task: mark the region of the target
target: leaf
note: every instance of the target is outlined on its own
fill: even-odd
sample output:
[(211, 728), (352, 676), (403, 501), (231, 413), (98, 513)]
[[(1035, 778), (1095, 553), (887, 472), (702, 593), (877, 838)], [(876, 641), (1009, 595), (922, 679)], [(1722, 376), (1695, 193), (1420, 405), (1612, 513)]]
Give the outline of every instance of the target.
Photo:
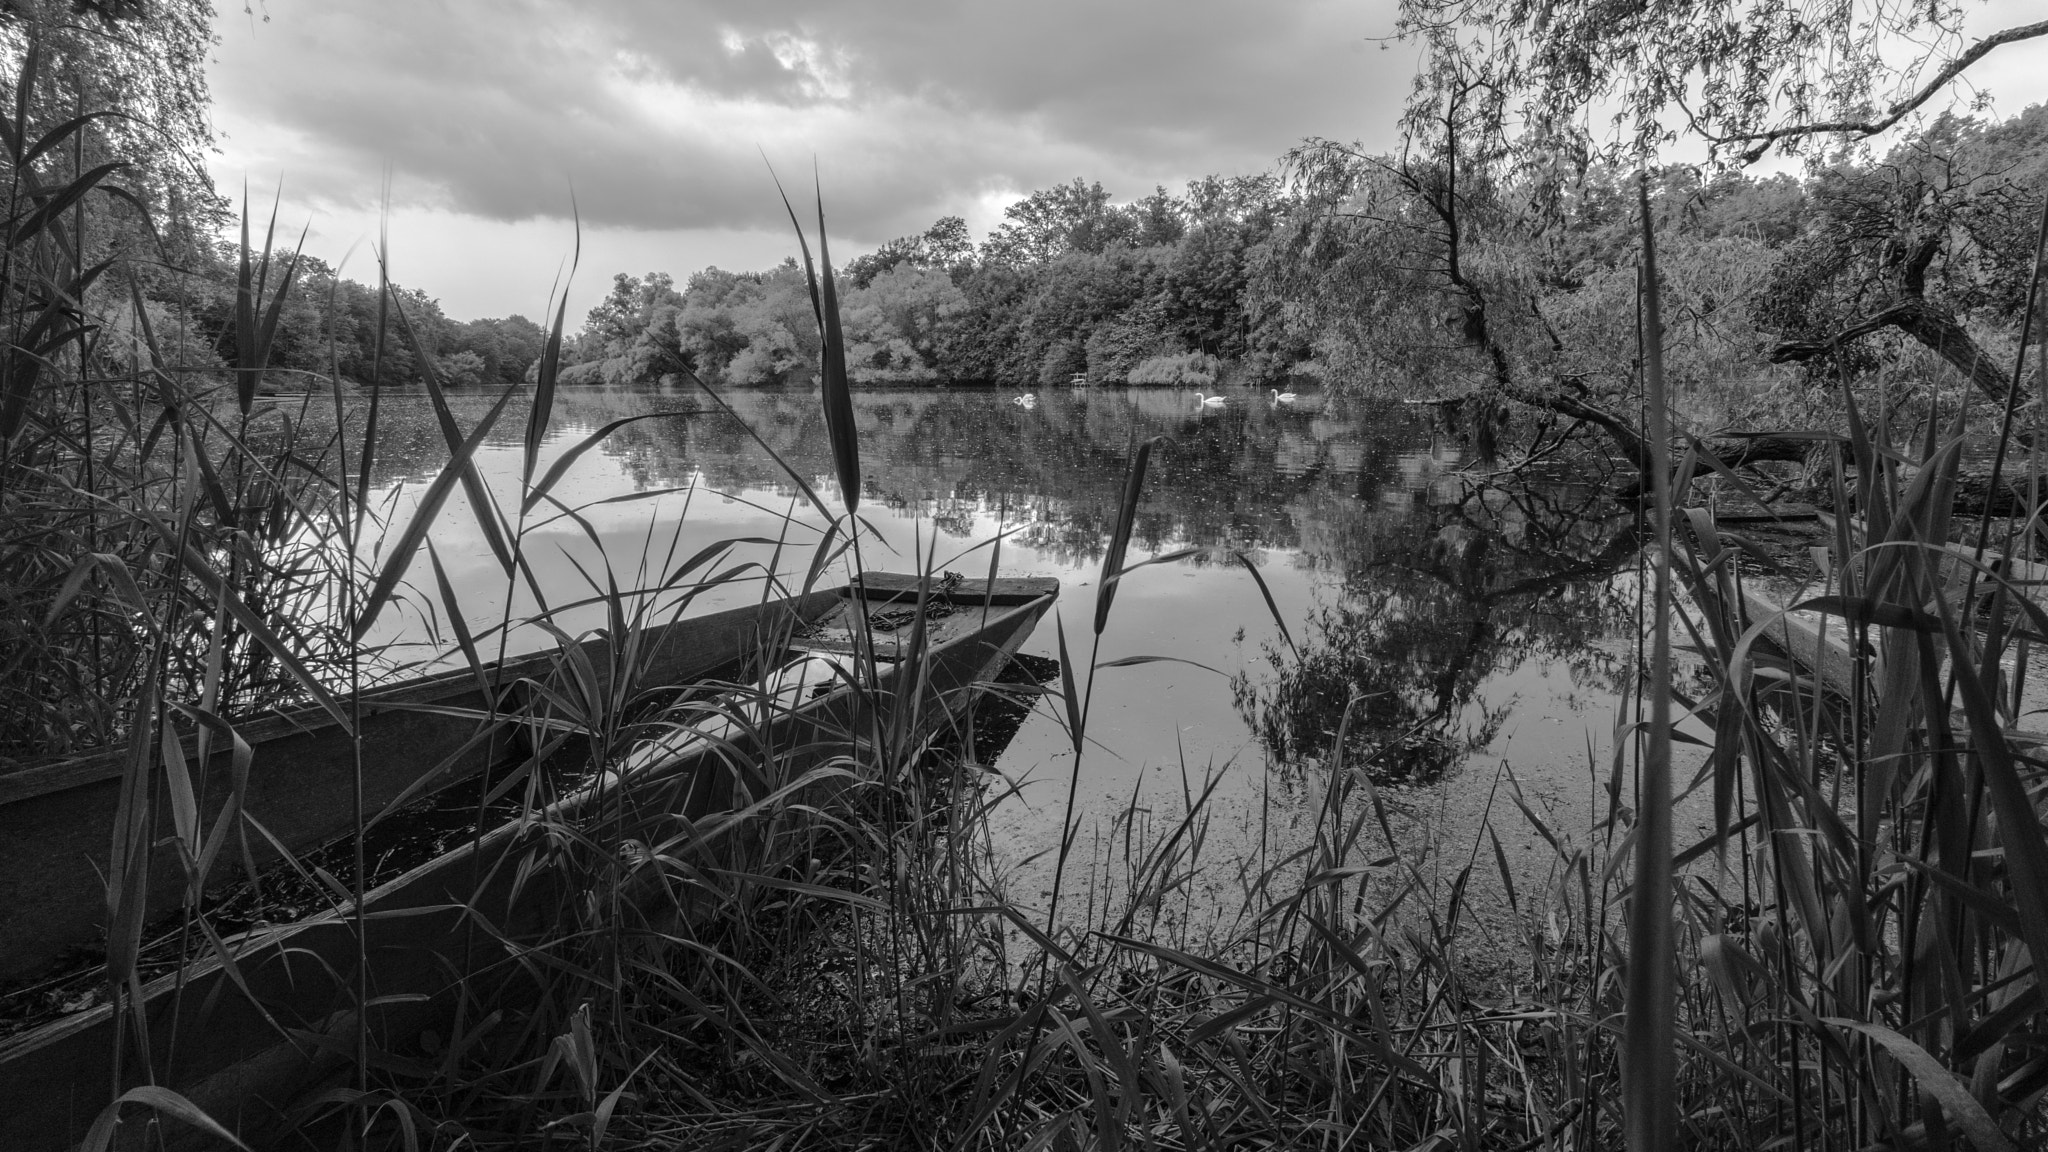
[(200, 725), (200, 756), (203, 763), (212, 755), (208, 738), (216, 734), (226, 735), (231, 748), (230, 791), (199, 855), (197, 875), (202, 884), (225, 842), (229, 831), (240, 827), (240, 813), (246, 798), (249, 770), (253, 761), (253, 749), (233, 727), (209, 710), (180, 703), (172, 703), (173, 707)]
[(692, 372), (684, 373), (719, 405), (775, 462), (793, 482), (822, 517), (829, 521), (836, 519), (807, 480), (778, 453), (714, 390)]
[(1057, 646), (1061, 670), (1060, 675), (1060, 692), (1067, 717), (1070, 735), (1077, 758), (1081, 752), (1085, 729), (1079, 700), (1078, 689), (1073, 672), (1074, 665), (1070, 656), (1064, 630), (1063, 615), (1055, 612)]
[(1936, 598), (1948, 646), (1959, 673), (1952, 678), (1961, 695), (1976, 758), (1998, 822), (1998, 832), (2003, 843), (2010, 894), (2021, 921), (2021, 934), (2037, 972), (2048, 968), (2048, 836), (2007, 745), (2004, 728), (1979, 676), (1971, 668), (1972, 649), (1960, 632), (1945, 600)]
[(493, 697), (490, 683), (457, 596), (438, 556), (433, 540), (429, 538), (426, 543), (440, 598), (461, 651), (477, 685), (481, 700), (489, 703)]
[[(806, 280), (812, 300), (815, 322), (821, 337), (821, 389), (825, 415), (834, 453), (835, 469), (842, 488), (842, 497), (849, 513), (855, 509), (859, 493), (857, 442), (845, 377), (843, 345), (839, 347), (836, 386), (833, 365), (834, 346), (839, 343), (839, 317), (828, 264), (822, 286), (800, 223), (788, 198), (771, 167), (770, 172), (798, 238)], [(822, 199), (819, 195), (819, 223), (821, 231), (821, 259), (824, 255)], [(843, 411), (838, 405), (835, 389), (846, 399)]]
[[(353, 731), (346, 714), (329, 690), (314, 677), (295, 651), (272, 630), (264, 619), (251, 610), (224, 580), (192, 546), (186, 545), (178, 555), (185, 568), (244, 629), (275, 656), (315, 703), (330, 715), (345, 733)], [(173, 550), (179, 547), (179, 537), (144, 507), (131, 511), (147, 523)]]
[(440, 508), (458, 481), (470, 471), (470, 459), (488, 435), (513, 393), (508, 389), (478, 423), (426, 491), (396, 544), (387, 556), (385, 565), (352, 630), (352, 638), (359, 642), (367, 632), (403, 577)]
[(1786, 609), (1787, 613), (1809, 610), (1839, 616), (1859, 625), (1872, 625), (1909, 629), (1916, 632), (1938, 634), (1942, 628), (1939, 619), (1930, 613), (1904, 605), (1861, 596), (1823, 595), (1799, 602)]
[(855, 423), (846, 365), (845, 344), (827, 238), (820, 191), (818, 199), (819, 259), (822, 294), (823, 341), (821, 387), (824, 409), (844, 504), (849, 514), (855, 510), (860, 496), (860, 470), (858, 454), (858, 433)]
[(1285, 619), (1280, 611), (1268, 585), (1248, 554), (1242, 551), (1236, 551), (1232, 553), (1254, 579), (1271, 616), (1288, 646), (1298, 662), (1301, 657), (1301, 652), (1292, 637)]
[(56, 622), (63, 610), (77, 594), (100, 563), (97, 553), (87, 553), (79, 558), (61, 585), (44, 618), (43, 628), (48, 629)]
[(1943, 1066), (1922, 1047), (1891, 1029), (1877, 1024), (1836, 1017), (1824, 1020), (1829, 1025), (1861, 1033), (1877, 1041), (1912, 1074), (1923, 1090), (1939, 1102), (1949, 1121), (1958, 1125), (1980, 1152), (2002, 1152), (2016, 1147), (1958, 1077)]
[(84, 1152), (107, 1152), (112, 1147), (121, 1109), (130, 1104), (145, 1105), (245, 1151), (247, 1146), (185, 1097), (168, 1089), (152, 1085), (143, 1085), (129, 1090), (107, 1106), (94, 1121), (80, 1149)]
[[(536, 372), (536, 382), (525, 436), (522, 482), (530, 485), (540, 449), (546, 435), (551, 416), (559, 372), (560, 353), (565, 327), (568, 292), (565, 284), (557, 304), (555, 317), (548, 331)], [(569, 275), (571, 281), (580, 262), (581, 231), (578, 211), (575, 227), (576, 242)], [(531, 509), (535, 499), (530, 494), (521, 508), (523, 512)]]
[[(308, 224), (289, 262), (276, 292), (272, 295), (268, 308), (256, 330), (246, 395), (253, 397), (253, 391), (269, 361), (282, 311), (297, 271), (306, 235), (311, 230)], [(243, 408), (245, 415), (250, 408), (246, 401)], [(268, 255), (266, 251), (266, 273)]]
[(41, 55), (41, 37), (28, 37), (27, 47), (15, 86), (14, 114), (7, 143), (11, 153), (17, 156), (21, 154), (22, 142), (26, 139), (28, 114), (31, 103)]
[(1209, 665), (1185, 658), (1156, 655), (1137, 655), (1099, 662), (1094, 666), (1099, 669), (1140, 665), (1155, 663), (1176, 663), (1190, 666), (1222, 676), (1228, 679), (1229, 675)]
[[(411, 323), (400, 299), (393, 295), (392, 304), (401, 329), (413, 351), (440, 430), (451, 455), (451, 466), (460, 463), (453, 476), (462, 484), (474, 518), (503, 571), (509, 576), (514, 571), (514, 560), (494, 503), (471, 459), (479, 440), (472, 444), (464, 438), (455, 420), (429, 354)], [(517, 388), (509, 385), (487, 420), (494, 422), (498, 413)]]
[(135, 120), (132, 116), (114, 110), (103, 110), (77, 116), (53, 128), (16, 161), (16, 168), (27, 168), (37, 159), (62, 143), (77, 131), (97, 119), (112, 118)]
[(174, 725), (167, 720), (161, 727), (162, 760), (166, 773), (166, 786), (176, 835), (180, 843), (182, 857), (188, 868), (195, 864), (200, 854), (197, 799), (185, 759), (181, 740)]
[(1093, 629), (1098, 637), (1105, 628), (1116, 590), (1116, 579), (1121, 576), (1149, 458), (1155, 445), (1167, 442), (1167, 438), (1161, 436), (1148, 439), (1137, 445), (1127, 472), (1124, 490), (1119, 505), (1117, 519), (1098, 582)]
[(619, 428), (637, 421), (651, 418), (687, 416), (691, 413), (666, 411), (643, 413), (611, 421), (582, 439), (554, 461), (539, 483), (530, 488), (522, 504), (522, 513), (530, 512), (532, 508), (546, 498), (554, 486), (581, 455), (605, 440), (608, 436)]
[(250, 363), (254, 340), (256, 304), (249, 238), (248, 186), (245, 180), (237, 277), (236, 298), (233, 330), (236, 340), (238, 374), (236, 378), (237, 401), (240, 412), (246, 416), (252, 407), (255, 385)]
[(18, 247), (30, 240), (112, 173), (131, 166), (126, 161), (114, 161), (96, 167), (74, 179), (43, 204), (11, 233), (9, 245)]

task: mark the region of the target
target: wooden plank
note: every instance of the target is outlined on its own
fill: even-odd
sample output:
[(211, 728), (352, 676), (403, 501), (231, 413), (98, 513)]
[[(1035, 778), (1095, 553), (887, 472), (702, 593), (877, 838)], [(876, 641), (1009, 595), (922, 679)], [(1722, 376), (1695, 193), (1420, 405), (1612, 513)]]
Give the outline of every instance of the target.
[(1784, 522), (1814, 522), (1820, 514), (1815, 506), (1804, 504), (1792, 504), (1761, 506), (1749, 504), (1730, 509), (1715, 509), (1714, 514), (1717, 523), (1732, 525), (1751, 525)]
[[(0, 806), (121, 776), (126, 761), (126, 751), (114, 750), (62, 761), (25, 767), (0, 774)], [(369, 689), (362, 694), (362, 711), (367, 718), (412, 704), (434, 702), (448, 696), (458, 695), (475, 680), (470, 672), (464, 669)], [(335, 725), (323, 708), (303, 708), (284, 712), (273, 712), (236, 721), (236, 731), (253, 746), (299, 733), (324, 730)], [(507, 681), (544, 671), (551, 656), (544, 653), (505, 661)], [(187, 737), (185, 745), (188, 755), (196, 755), (196, 741)]]
[[(333, 1061), (303, 1039), (280, 1034), (280, 1029), (347, 1036), (357, 947), (350, 913), (344, 911), (243, 935), (230, 942), (254, 1001), (236, 990), (217, 962), (201, 963), (185, 974), (182, 995), (173, 976), (150, 984), (143, 999), (160, 1082), (183, 1092), (216, 1117), (237, 1117), (244, 1137), (262, 1147), (301, 1093), (317, 1088)], [(506, 825), (375, 890), (364, 903), (372, 994), (386, 1001), (369, 1022), (377, 1044), (389, 1051), (428, 1027), (446, 1028), (453, 1005), (451, 968), (473, 946), (502, 961), (504, 949), (476, 928), (471, 908), (511, 941), (533, 943), (561, 930), (564, 902), (578, 899), (548, 866), (532, 866), (560, 849), (527, 822)], [(0, 1149), (42, 1152), (71, 1147), (111, 1096), (111, 1055), (117, 1027), (110, 1008), (101, 1007), (0, 1043)], [(714, 749), (631, 782), (624, 792), (582, 793), (555, 804), (550, 815), (578, 822), (606, 852), (628, 839), (671, 845), (686, 857), (692, 822), (732, 806), (734, 781), (724, 755)], [(751, 797), (847, 750), (847, 734), (874, 730), (867, 700), (892, 698), (907, 669), (898, 669), (870, 695), (841, 691), (762, 727), (764, 757), (779, 779), (747, 781)], [(930, 718), (939, 722), (968, 701), (962, 687), (990, 676), (1018, 647), (1053, 601), (1049, 595), (992, 617), (985, 627), (934, 650), (925, 676)], [(500, 965), (512, 980), (524, 979), (518, 965)], [(521, 988), (500, 987), (501, 997), (519, 997)], [(719, 844), (744, 845), (744, 836), (727, 836)], [(176, 1044), (177, 1065), (165, 1063)]]
[[(1854, 693), (1854, 677), (1846, 621), (1810, 610), (1787, 612), (1788, 602), (1751, 582), (1741, 582), (1735, 615), (1744, 630), (1763, 622), (1766, 626), (1761, 634), (1767, 645), (1811, 674), (1830, 691), (1846, 698)], [(1723, 603), (1717, 585), (1711, 581), (1705, 587), (1688, 583), (1688, 589), (1708, 612), (1726, 616), (1728, 606)]]
[[(1973, 561), (2001, 574), (2018, 591), (2039, 605), (2048, 605), (2048, 564), (2023, 560), (2010, 560), (1999, 550), (1985, 548), (1980, 558), (1974, 546), (1950, 542), (1943, 545), (1943, 555), (1937, 573), (1944, 586), (1952, 591), (1959, 590), (1973, 572), (1977, 575), (1980, 594), (1988, 591), (1995, 585), (1974, 567)], [(1851, 548), (1864, 549), (1865, 528), (1861, 517), (1849, 520), (1849, 540)], [(1833, 514), (1821, 513), (1820, 522), (1831, 535), (1837, 531), (1838, 520)]]
[[(75, 950), (97, 950), (103, 941), (104, 877), (121, 786), (119, 756), (99, 756), (43, 770), (12, 786), (0, 811), (0, 982), (35, 976)], [(440, 770), (435, 789), (482, 771), (495, 749), (499, 764), (527, 756), (513, 725), (501, 720), (495, 745), (488, 738), (465, 749), (481, 729), (481, 719), (419, 710), (422, 706), (485, 713), (487, 701), (467, 669), (380, 689), (366, 699), (362, 758), (365, 805), (374, 814), (429, 772)], [(294, 852), (342, 835), (352, 822), (356, 753), (323, 711), (311, 710), (239, 724), (254, 752), (245, 795), (246, 809)], [(677, 622), (650, 633), (641, 656), (645, 683), (689, 682), (751, 654), (779, 616), (814, 620), (841, 602), (839, 590), (827, 590), (793, 601), (740, 608)], [(177, 908), (185, 886), (173, 848), (165, 843), (152, 858), (149, 906), (155, 916)], [(201, 809), (210, 817), (220, 811), (231, 787), (228, 750), (220, 749), (206, 774)], [(545, 653), (506, 662), (506, 681), (549, 678), (557, 654)], [(610, 644), (601, 638), (584, 641), (581, 650), (608, 685), (613, 662)], [(277, 858), (259, 836), (250, 837), (259, 866)], [(226, 865), (215, 870), (222, 883), (233, 880), (239, 869)], [(157, 827), (170, 827), (166, 799)]]
[(1855, 690), (1854, 661), (1850, 648), (1849, 625), (1844, 619), (1809, 610), (1787, 611), (1787, 602), (1746, 582), (1742, 590), (1744, 627), (1768, 622), (1762, 634), (1780, 651), (1816, 677), (1828, 689), (1845, 698), (1852, 698)]
[[(1057, 594), (1059, 587), (1058, 579), (1037, 577), (997, 578), (993, 583), (982, 579), (962, 579), (946, 592), (957, 604), (986, 603), (1000, 606), (1020, 605), (1043, 596)], [(865, 599), (887, 602), (915, 598), (921, 585), (920, 578), (914, 575), (879, 572), (860, 573), (859, 583), (866, 593)], [(929, 582), (935, 596), (940, 590), (936, 582)]]

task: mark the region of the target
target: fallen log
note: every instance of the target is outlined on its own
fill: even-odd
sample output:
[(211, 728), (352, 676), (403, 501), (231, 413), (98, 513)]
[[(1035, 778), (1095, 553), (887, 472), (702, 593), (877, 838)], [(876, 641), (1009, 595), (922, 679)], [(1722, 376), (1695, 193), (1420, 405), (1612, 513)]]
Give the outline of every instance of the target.
[(1994, 492), (1989, 469), (1962, 471), (1956, 476), (1954, 510), (1971, 515), (1983, 515), (1988, 508), (1991, 515), (2009, 517), (2029, 515), (2032, 508), (2048, 504), (2048, 478), (2044, 478), (2037, 494), (2030, 494), (2031, 485), (2022, 468), (2016, 477), (2014, 468), (2009, 464)]

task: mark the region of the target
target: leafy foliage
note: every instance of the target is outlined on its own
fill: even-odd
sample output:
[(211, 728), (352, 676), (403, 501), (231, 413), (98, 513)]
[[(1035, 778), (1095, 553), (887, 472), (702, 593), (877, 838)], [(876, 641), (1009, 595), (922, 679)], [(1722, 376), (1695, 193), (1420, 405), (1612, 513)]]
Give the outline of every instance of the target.
[[(1251, 291), (1252, 257), (1284, 213), (1278, 182), (1269, 177), (1210, 178), (1192, 183), (1184, 197), (1159, 189), (1129, 205), (1117, 205), (1099, 184), (1074, 183), (1031, 194), (1007, 210), (1005, 222), (976, 251), (960, 217), (945, 217), (917, 236), (898, 238), (848, 263), (844, 303), (850, 374), (856, 382), (987, 381), (1017, 384), (1060, 383), (1083, 371), (1096, 382), (1121, 382), (1148, 357), (1196, 353), (1242, 363), (1254, 377), (1284, 372), (1301, 354), (1284, 352), (1272, 309), (1262, 310)], [(606, 382), (656, 381), (686, 370), (722, 384), (784, 383), (804, 378), (816, 356), (794, 263), (759, 274), (704, 269), (679, 292), (667, 274), (616, 278), (612, 295), (590, 313), (573, 359), (593, 365)]]
[[(1881, 134), (1944, 92), (1973, 64), (1995, 49), (2048, 35), (2048, 20), (2015, 25), (1966, 44), (1964, 3), (1845, 0), (1816, 5), (1751, 4), (1736, 0), (1666, 0), (1622, 7), (1593, 0), (1558, 0), (1534, 5), (1512, 0), (1402, 0), (1398, 29), (1422, 42), (1428, 56), (1411, 113), (1440, 99), (1449, 73), (1468, 69), (1481, 75), (1487, 91), (1485, 133), (1492, 138), (1520, 137), (1519, 153), (1536, 167), (1593, 152), (1632, 163), (1651, 159), (1682, 131), (1706, 142), (1720, 155), (1753, 162), (1774, 145), (1793, 153)], [(1605, 139), (1593, 118), (1603, 112), (1609, 117)]]

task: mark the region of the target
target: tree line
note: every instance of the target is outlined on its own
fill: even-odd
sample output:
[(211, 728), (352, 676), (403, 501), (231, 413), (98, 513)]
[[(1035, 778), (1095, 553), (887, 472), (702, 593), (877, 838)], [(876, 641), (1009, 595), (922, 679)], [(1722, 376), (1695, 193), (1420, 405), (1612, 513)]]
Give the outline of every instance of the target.
[[(1322, 139), (1303, 143), (1267, 175), (1210, 178), (1120, 204), (1099, 184), (1078, 180), (1026, 195), (977, 247), (957, 216), (853, 259), (840, 271), (851, 370), (859, 382), (979, 381), (1031, 387), (1084, 375), (1093, 383), (1211, 383), (1222, 371), (1253, 384), (1304, 371), (1346, 388), (1398, 388), (1412, 395), (1515, 400), (1601, 426), (1635, 379), (1634, 174), (1596, 163), (1564, 180), (1518, 167), (1504, 149), (1485, 150), (1466, 110), (1449, 106), (1392, 155)], [(2017, 335), (2040, 195), (2048, 188), (2048, 107), (2001, 120), (1944, 114), (1877, 154), (1851, 151), (1811, 163), (1802, 177), (1683, 165), (1652, 170), (1649, 190), (1666, 250), (1662, 278), (1671, 303), (1671, 360), (1677, 385), (1695, 410), (1716, 421), (1790, 417), (1819, 403), (1807, 383), (1892, 369), (1890, 388), (1907, 388), (1938, 360), (2001, 396), (1998, 363)], [(807, 382), (816, 361), (816, 331), (801, 271), (792, 259), (769, 271), (620, 275), (566, 352), (569, 380), (623, 384), (695, 374), (716, 385)]]
[[(447, 317), (434, 297), (419, 289), (392, 284), (383, 300), (378, 287), (349, 278), (316, 256), (287, 250), (272, 253), (266, 263), (274, 280), (288, 267), (294, 274), (288, 290), (281, 291), (278, 320), (269, 351), (267, 386), (290, 389), (335, 372), (348, 384), (417, 385), (427, 361), (441, 383), (455, 387), (502, 386), (521, 383), (541, 352), (545, 331), (523, 315), (462, 321)], [(237, 359), (238, 247), (228, 243), (194, 246), (175, 267), (154, 269), (142, 298), (148, 332), (173, 370), (199, 374), (224, 373)], [(143, 326), (131, 308), (108, 310), (108, 351), (144, 359)], [(404, 334), (406, 324), (413, 329), (418, 343)]]
[[(1261, 377), (1282, 374), (1308, 353), (1252, 291), (1258, 259), (1286, 211), (1287, 192), (1276, 174), (1196, 180), (1181, 196), (1159, 190), (1130, 204), (1117, 204), (1099, 182), (1079, 180), (1032, 193), (1007, 209), (1003, 222), (976, 247), (962, 219), (947, 215), (920, 234), (894, 239), (840, 268), (850, 372), (861, 383), (969, 381), (1027, 385), (1062, 383), (1083, 373), (1093, 382), (1211, 380), (1225, 361)], [(802, 273), (793, 258), (763, 273), (704, 269), (679, 286), (667, 273), (618, 277), (565, 355), (575, 363), (564, 379), (628, 384), (692, 371), (711, 383), (749, 385), (808, 379), (816, 360), (816, 330)]]
[[(1081, 178), (1023, 196), (979, 242), (956, 215), (858, 256), (839, 269), (851, 375), (860, 383), (984, 382), (1028, 387), (1069, 381), (1211, 385), (1226, 376), (1253, 386), (1303, 372), (1334, 386), (1458, 402), (1482, 426), (1510, 401), (1629, 440), (1635, 349), (1634, 163), (1581, 150), (1576, 164), (1531, 163), (1525, 141), (1507, 137), (1489, 78), (1453, 60), (1420, 91), (1392, 153), (1329, 140), (1307, 140), (1265, 173), (1206, 178), (1125, 201)], [(1809, 154), (1803, 175), (1755, 176), (1739, 166), (1650, 168), (1647, 178), (1661, 236), (1674, 382), (1692, 413), (1712, 424), (1830, 418), (1834, 404), (1816, 382), (1855, 378), (1894, 395), (1915, 389), (1940, 363), (1985, 397), (2004, 397), (2007, 353), (2017, 338), (2040, 201), (2048, 186), (2048, 108), (2006, 117), (1935, 115), (1879, 151), (1852, 144)], [(206, 375), (236, 364), (238, 241), (226, 240), (232, 207), (175, 151), (125, 151), (95, 134), (93, 149), (128, 160), (129, 199), (87, 200), (93, 247), (126, 271), (86, 287), (102, 358), (139, 358), (146, 327), (174, 367)], [(808, 383), (817, 361), (817, 332), (800, 267), (789, 259), (767, 271), (621, 274), (564, 347), (564, 383), (649, 384), (693, 374), (717, 386)], [(531, 378), (544, 332), (526, 316), (455, 320), (426, 291), (393, 285), (390, 295), (281, 243), (269, 266), (293, 269), (268, 354), (268, 387), (334, 371), (351, 384), (413, 385), (427, 368), (452, 387), (507, 385)], [(157, 119), (186, 117), (205, 94), (147, 81), (153, 58), (100, 60), (98, 74), (137, 73), (136, 89), (169, 93)]]

